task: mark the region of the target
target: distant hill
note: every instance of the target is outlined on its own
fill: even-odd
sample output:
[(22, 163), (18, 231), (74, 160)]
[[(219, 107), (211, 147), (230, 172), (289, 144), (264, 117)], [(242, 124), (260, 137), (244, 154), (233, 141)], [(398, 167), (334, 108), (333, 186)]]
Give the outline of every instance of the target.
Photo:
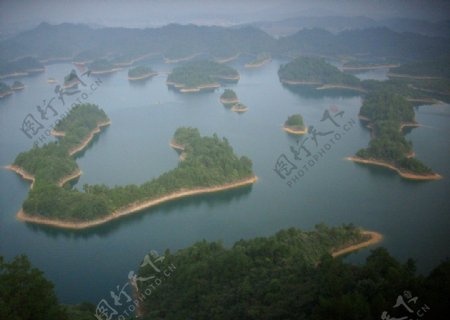
[[(267, 53), (274, 57), (291, 57), (307, 54), (330, 56), (348, 55), (376, 59), (389, 59), (405, 61), (430, 59), (450, 53), (450, 42), (445, 38), (432, 37), (411, 33), (398, 33), (385, 27), (342, 31), (336, 34), (322, 29), (305, 29), (286, 37), (276, 39), (254, 26), (244, 26), (228, 28), (213, 26), (180, 25), (172, 24), (159, 28), (136, 29), (126, 28), (100, 28), (94, 29), (84, 25), (70, 24), (51, 25), (43, 23), (37, 27), (7, 40), (0, 41), (0, 65), (4, 65), (19, 57), (31, 56), (45, 63), (54, 59), (64, 59), (77, 62), (89, 62), (106, 58), (114, 64), (115, 60), (123, 65), (150, 54), (159, 55), (169, 61), (181, 61), (199, 54), (205, 58), (213, 60), (233, 57), (240, 53), (254, 55)], [(354, 18), (349, 25), (343, 18), (340, 27), (363, 25), (371, 25), (370, 21), (363, 18)]]

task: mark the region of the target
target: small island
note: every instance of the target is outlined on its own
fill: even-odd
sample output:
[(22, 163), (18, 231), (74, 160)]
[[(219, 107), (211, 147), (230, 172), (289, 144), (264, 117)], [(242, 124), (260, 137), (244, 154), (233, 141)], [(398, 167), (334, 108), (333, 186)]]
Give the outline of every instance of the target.
[(176, 67), (169, 75), (166, 82), (168, 86), (174, 88), (182, 93), (188, 93), (213, 90), (220, 87), (221, 83), (226, 82), (237, 82), (239, 79), (239, 73), (234, 69), (228, 66), (212, 61), (204, 60), (200, 60), (187, 63)]
[(56, 84), (57, 82), (58, 81), (54, 78), (53, 77), (49, 77), (47, 81), (48, 84)]
[(21, 76), (26, 76), (37, 73), (44, 72), (45, 68), (36, 58), (32, 57), (24, 57), (4, 64), (0, 64), (0, 79)]
[(241, 103), (237, 103), (235, 104), (231, 107), (231, 111), (239, 113), (243, 113), (247, 111), (248, 111), (248, 107), (245, 105)]
[(221, 96), (220, 97), (220, 101), (224, 106), (228, 107), (233, 105), (239, 102), (239, 100), (236, 93), (231, 89), (225, 89)]
[(367, 123), (367, 125), (372, 131), (372, 138), (368, 148), (359, 150), (356, 154), (357, 155), (346, 159), (359, 163), (385, 167), (395, 171), (403, 178), (414, 180), (437, 180), (442, 178), (439, 174), (435, 173), (427, 166), (420, 161), (414, 158), (414, 153), (412, 149), (412, 143), (406, 140), (402, 132), (403, 127), (417, 127), (414, 111), (412, 104), (403, 97), (395, 93), (384, 91), (376, 91), (370, 93), (364, 100), (359, 115), (361, 120)]
[(77, 88), (79, 83), (80, 83), (78, 76), (75, 70), (71, 70), (71, 71), (64, 79), (64, 84), (63, 88), (66, 89), (73, 89)]
[(76, 156), (88, 146), (95, 135), (111, 123), (103, 110), (92, 104), (84, 104), (73, 107), (68, 115), (59, 122), (52, 132), (60, 141), (49, 143), (41, 147), (35, 146), (30, 150), (19, 154), (12, 165), (6, 168), (14, 171), (25, 179), (32, 181), (30, 192), (17, 216), (21, 220), (29, 222), (63, 228), (80, 229), (96, 226), (132, 213), (141, 211), (168, 201), (199, 194), (212, 193), (251, 185), (258, 180), (252, 170), (252, 161), (245, 156), (239, 157), (235, 154), (227, 139), (221, 139), (215, 135), (211, 137), (202, 137), (196, 128), (180, 128), (176, 130), (171, 145), (183, 150), (182, 160), (176, 168), (140, 185), (117, 186), (110, 188), (103, 185), (83, 185), (84, 193), (63, 185), (80, 176), (81, 172), (76, 162)]
[(128, 80), (133, 81), (143, 80), (156, 76), (158, 73), (154, 71), (149, 67), (144, 65), (140, 65), (129, 69), (128, 72)]
[(285, 122), (283, 128), (283, 130), (290, 134), (297, 135), (303, 135), (307, 133), (307, 128), (304, 124), (303, 117), (299, 114), (296, 114), (289, 116), (287, 120)]
[(117, 67), (112, 64), (112, 63), (105, 59), (98, 59), (93, 61), (93, 62), (88, 64), (88, 67), (91, 73), (91, 74), (98, 75), (108, 74), (113, 73), (122, 69), (121, 67)]
[(272, 58), (270, 53), (262, 53), (257, 55), (255, 60), (249, 63), (245, 64), (245, 68), (257, 68), (269, 63), (272, 61)]
[(13, 92), (11, 88), (6, 84), (2, 82), (0, 82), (0, 98), (3, 98), (8, 96), (12, 94)]
[(334, 66), (328, 63), (324, 59), (309, 57), (299, 57), (284, 65), (280, 66), (278, 73), (280, 80), (284, 85), (293, 86), (312, 86), (318, 90), (335, 89), (341, 89), (355, 91), (363, 93), (367, 91), (361, 87), (360, 80), (353, 75), (344, 73)]
[(12, 90), (15, 91), (19, 91), (25, 89), (25, 85), (22, 82), (18, 81), (14, 81), (13, 85), (11, 87)]

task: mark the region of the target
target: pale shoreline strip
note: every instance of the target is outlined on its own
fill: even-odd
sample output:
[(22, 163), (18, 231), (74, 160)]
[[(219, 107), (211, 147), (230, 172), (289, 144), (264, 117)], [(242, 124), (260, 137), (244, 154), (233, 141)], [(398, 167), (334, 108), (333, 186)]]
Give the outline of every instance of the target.
[(349, 70), (347, 71), (370, 70), (383, 69), (394, 68), (400, 66), (399, 64), (383, 64), (381, 65), (373, 65), (353, 66), (345, 66), (345, 65), (341, 68), (343, 72), (344, 71)]
[(288, 133), (290, 134), (299, 135), (303, 135), (307, 133), (308, 131), (308, 129), (305, 125), (304, 129), (296, 129), (292, 127), (287, 126), (283, 126), (283, 130)]
[(239, 103), (239, 99), (237, 98), (229, 99), (221, 98), (219, 99), (220, 103), (225, 104), (235, 104)]
[(156, 72), (151, 72), (140, 76), (134, 77), (132, 77), (128, 76), (128, 80), (131, 81), (143, 80), (151, 77), (157, 76), (159, 74)]
[(271, 62), (272, 60), (270, 57), (259, 62), (252, 62), (244, 65), (245, 68), (258, 68), (267, 64)]
[(147, 209), (161, 204), (170, 201), (190, 196), (202, 194), (213, 193), (242, 187), (254, 184), (258, 179), (256, 175), (249, 178), (235, 182), (211, 187), (197, 188), (189, 190), (182, 190), (154, 199), (135, 203), (117, 210), (113, 212), (109, 215), (103, 218), (85, 222), (72, 222), (27, 215), (22, 209), (17, 214), (17, 219), (28, 222), (69, 229), (82, 229), (92, 227), (117, 219), (121, 217)]
[(370, 239), (361, 243), (357, 244), (351, 245), (342, 249), (335, 251), (331, 253), (333, 257), (341, 256), (342, 255), (362, 249), (375, 244), (380, 243), (383, 239), (383, 235), (377, 232), (364, 230), (364, 231), (360, 232), (364, 235), (369, 235)]
[(14, 165), (8, 165), (3, 167), (4, 169), (13, 171), (19, 175), (25, 180), (31, 181), (30, 189), (32, 189), (34, 185), (35, 181), (35, 177), (22, 168), (18, 166)]
[[(69, 155), (71, 156), (83, 150), (90, 142), (94, 137), (95, 135), (96, 134), (100, 132), (102, 127), (107, 126), (111, 124), (110, 120), (106, 121), (97, 123), (97, 127), (93, 129), (85, 139), (78, 145), (74, 147), (69, 150)], [(51, 133), (52, 135), (61, 137), (65, 136), (65, 132), (52, 130)]]
[(346, 157), (345, 160), (353, 161), (353, 162), (378, 166), (384, 167), (395, 171), (403, 178), (413, 180), (439, 180), (443, 178), (442, 176), (436, 173), (429, 174), (425, 175), (415, 174), (410, 172), (406, 172), (397, 167), (392, 164), (385, 161), (373, 159), (365, 159), (355, 156), (350, 157)]

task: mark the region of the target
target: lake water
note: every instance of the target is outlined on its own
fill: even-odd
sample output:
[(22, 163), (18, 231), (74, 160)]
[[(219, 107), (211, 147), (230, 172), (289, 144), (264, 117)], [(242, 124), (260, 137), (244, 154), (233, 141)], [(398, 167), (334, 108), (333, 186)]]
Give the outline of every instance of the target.
[[(77, 160), (84, 174), (74, 187), (79, 188), (85, 183), (103, 183), (109, 186), (132, 183), (141, 183), (175, 167), (178, 161), (178, 154), (167, 145), (178, 126), (198, 127), (203, 135), (216, 134), (227, 137), (237, 153), (251, 157), (259, 181), (251, 187), (217, 194), (186, 199), (163, 205), (96, 228), (83, 231), (66, 231), (19, 222), (15, 217), (28, 192), (29, 184), (10, 171), (0, 170), (0, 254), (9, 259), (18, 254), (27, 254), (34, 266), (42, 269), (55, 286), (60, 302), (75, 303), (85, 300), (96, 303), (103, 298), (108, 299), (110, 290), (125, 283), (129, 270), (136, 270), (143, 256), (152, 249), (161, 253), (168, 247), (172, 252), (202, 239), (221, 240), (228, 246), (240, 239), (271, 235), (283, 228), (296, 227), (308, 230), (321, 221), (331, 225), (350, 223), (383, 233), (386, 237), (382, 245), (403, 262), (410, 257), (416, 259), (420, 272), (427, 272), (449, 255), (450, 241), (450, 165), (450, 105), (420, 106), (415, 114), (422, 126), (408, 133), (418, 158), (447, 178), (429, 183), (406, 181), (386, 169), (361, 166), (342, 159), (368, 144), (371, 134), (357, 120), (361, 96), (339, 93), (320, 95), (315, 92), (288, 90), (279, 83), (277, 73), (279, 62), (274, 62), (259, 69), (247, 70), (240, 61), (234, 63), (241, 73), (241, 81), (232, 87), (249, 110), (246, 114), (233, 113), (218, 102), (222, 89), (211, 93), (183, 95), (167, 89), (164, 74), (140, 84), (128, 83), (126, 70), (102, 78), (102, 82), (87, 90), (82, 100), (97, 104), (106, 111), (113, 122)], [(54, 86), (47, 83), (49, 76), (61, 80), (74, 67), (70, 64), (55, 64), (47, 67), (47, 72), (20, 80), (26, 84), (26, 89), (0, 101), (0, 165), (11, 164), (19, 152), (29, 149), (33, 142), (20, 129), (23, 119), (30, 113), (40, 120), (36, 106), (55, 97)], [(290, 187), (274, 170), (277, 159), (283, 154), (300, 169), (305, 163), (294, 159), (289, 147), (298, 148), (297, 141), (282, 131), (281, 127), (288, 115), (301, 112), (307, 125), (312, 125), (321, 133), (342, 132), (342, 124), (355, 119), (355, 124), (295, 183)], [(314, 155), (329, 141), (332, 135), (318, 136), (317, 148), (310, 137), (305, 143)], [(52, 104), (59, 115), (80, 95), (64, 96), (65, 107), (57, 98)], [(362, 261), (371, 250), (367, 249), (349, 256), (347, 260), (357, 263)], [(341, 128), (337, 128), (330, 120), (320, 121), (326, 109)], [(378, 71), (373, 74), (365, 73), (360, 77), (383, 79), (386, 75)], [(170, 66), (154, 63), (156, 71), (168, 71)], [(45, 128), (51, 124), (53, 113), (49, 110), (49, 121), (42, 121)], [(88, 83), (93, 83), (93, 79), (83, 78)], [(342, 118), (335, 115), (344, 110)]]

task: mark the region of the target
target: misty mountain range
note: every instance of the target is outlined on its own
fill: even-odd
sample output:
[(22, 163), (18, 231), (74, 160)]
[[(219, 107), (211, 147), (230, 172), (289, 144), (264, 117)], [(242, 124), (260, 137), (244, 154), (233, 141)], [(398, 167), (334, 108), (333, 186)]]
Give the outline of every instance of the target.
[(450, 43), (446, 37), (433, 37), (410, 32), (397, 32), (385, 27), (348, 30), (335, 33), (322, 29), (303, 29), (289, 36), (276, 38), (253, 26), (229, 27), (182, 25), (172, 24), (158, 28), (137, 29), (125, 28), (93, 28), (85, 25), (67, 23), (56, 25), (42, 23), (37, 27), (0, 42), (0, 73), (9, 62), (21, 57), (32, 56), (44, 63), (49, 60), (63, 58), (69, 61), (80, 62), (90, 61), (101, 58), (107, 58), (116, 61), (130, 61), (141, 56), (151, 54), (160, 55), (170, 59), (179, 59), (201, 53), (206, 54), (211, 58), (224, 58), (233, 56), (239, 53), (254, 55), (264, 52), (270, 53), (275, 57), (291, 58), (300, 55), (320, 55), (328, 57), (337, 57), (347, 56), (367, 62), (401, 62), (430, 59), (448, 55), (450, 51)]

